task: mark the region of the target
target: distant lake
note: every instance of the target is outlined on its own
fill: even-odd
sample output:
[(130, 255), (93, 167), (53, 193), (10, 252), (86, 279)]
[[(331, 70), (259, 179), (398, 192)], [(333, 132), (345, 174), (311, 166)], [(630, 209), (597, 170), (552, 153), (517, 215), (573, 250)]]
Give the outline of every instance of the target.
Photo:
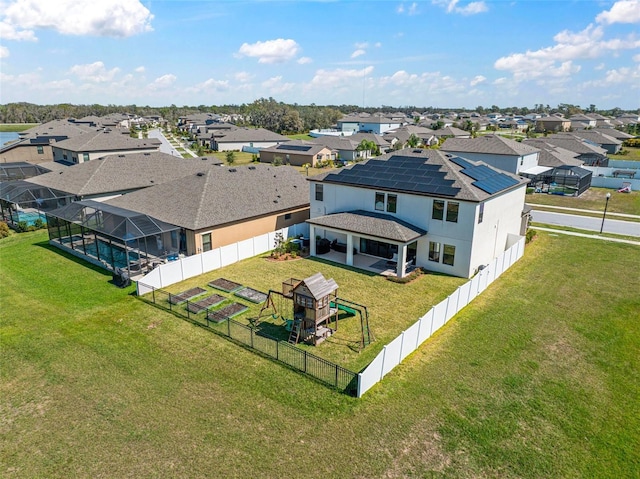
[(0, 147), (4, 145), (6, 143), (10, 141), (15, 140), (19, 138), (19, 134), (16, 132), (0, 132)]

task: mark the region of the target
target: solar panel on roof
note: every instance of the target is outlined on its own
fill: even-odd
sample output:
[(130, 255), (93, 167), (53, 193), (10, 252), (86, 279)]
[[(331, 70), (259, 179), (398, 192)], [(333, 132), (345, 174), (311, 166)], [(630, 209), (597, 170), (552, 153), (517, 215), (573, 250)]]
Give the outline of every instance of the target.
[(288, 145), (284, 143), (277, 146), (276, 149), (288, 150), (295, 151), (308, 151), (312, 148), (311, 146), (301, 145)]
[(464, 168), (470, 168), (474, 166), (471, 162), (462, 158), (456, 156), (451, 158), (451, 161), (459, 166), (463, 167)]

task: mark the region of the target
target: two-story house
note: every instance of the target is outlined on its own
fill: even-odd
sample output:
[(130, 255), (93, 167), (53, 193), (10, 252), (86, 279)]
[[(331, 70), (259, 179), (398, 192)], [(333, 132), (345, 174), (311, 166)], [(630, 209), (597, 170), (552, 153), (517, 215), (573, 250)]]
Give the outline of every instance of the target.
[[(432, 271), (468, 278), (489, 263), (524, 233), (526, 226), (523, 216), (526, 180), (486, 165), (436, 150), (403, 149), (332, 172), (310, 177), (310, 238), (332, 240), (344, 245), (344, 263), (354, 265), (354, 253), (384, 259), (395, 259), (397, 277), (405, 277), (408, 266), (413, 265)], [(318, 254), (316, 242), (312, 240), (310, 254), (314, 256)]]

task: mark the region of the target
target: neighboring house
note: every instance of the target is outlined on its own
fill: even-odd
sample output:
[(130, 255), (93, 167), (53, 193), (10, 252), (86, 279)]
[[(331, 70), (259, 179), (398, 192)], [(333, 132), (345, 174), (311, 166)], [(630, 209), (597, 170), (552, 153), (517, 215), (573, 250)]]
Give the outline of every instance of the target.
[(412, 136), (412, 135), (419, 139), (419, 144), (423, 146), (431, 146), (438, 143), (438, 138), (435, 131), (431, 129), (414, 125), (405, 125), (398, 128), (385, 132), (383, 138), (395, 149), (401, 149), (407, 147), (407, 143)]
[(210, 167), (191, 175), (115, 198), (105, 202), (109, 205), (147, 215), (180, 228), (184, 239), (181, 251), (187, 255), (193, 255), (303, 222), (309, 217), (309, 186), (304, 177), (293, 168), (285, 166), (276, 167), (262, 164), (234, 167)]
[(579, 157), (580, 155), (545, 141), (545, 138), (523, 140), (523, 142), (540, 150), (538, 158), (538, 167), (519, 173), (531, 180), (529, 186), (533, 188), (538, 192), (572, 195), (578, 196), (591, 187), (592, 172), (583, 168), (583, 162)]
[(239, 128), (232, 129), (222, 136), (214, 137), (211, 142), (212, 149), (215, 151), (247, 151), (257, 153), (259, 150), (290, 141), (290, 138), (262, 128)]
[(614, 128), (609, 127), (597, 128), (591, 131), (602, 133), (601, 134), (609, 136), (615, 138), (624, 142), (625, 140), (635, 138), (635, 136)]
[(449, 138), (471, 138), (471, 132), (467, 131), (451, 126), (443, 126), (445, 127), (432, 131), (438, 139)]
[(496, 168), (512, 173), (518, 173), (537, 166), (539, 149), (498, 135), (485, 135), (475, 138), (449, 138), (441, 145), (441, 150), (476, 161), (482, 161)]
[(600, 131), (592, 130), (576, 130), (566, 134), (589, 142), (599, 146), (607, 151), (608, 154), (616, 154), (621, 150), (623, 141)]
[[(468, 160), (436, 150), (404, 149), (337, 170), (309, 178), (311, 189), (310, 236), (344, 244), (345, 264), (353, 266), (354, 254), (364, 254), (395, 262), (397, 277), (406, 275), (408, 263), (432, 271), (468, 278), (488, 264), (509, 246), (515, 237), (524, 233), (526, 222), (523, 218), (526, 181), (514, 175), (500, 171), (485, 164)], [(311, 240), (311, 255), (317, 255), (316, 242)]]
[(318, 143), (301, 140), (292, 140), (260, 150), (259, 158), (261, 163), (274, 163), (275, 159), (279, 159), (281, 164), (296, 166), (301, 166), (308, 164), (314, 167), (324, 161), (333, 161), (337, 159), (337, 151)]
[(92, 199), (102, 201), (129, 192), (174, 180), (180, 177), (196, 173), (212, 165), (221, 165), (222, 161), (214, 157), (210, 157), (183, 159), (159, 151), (121, 155), (109, 155), (100, 159), (66, 167), (62, 170), (37, 176), (28, 180), (31, 183), (61, 191), (78, 199)]
[(362, 133), (358, 133), (348, 136), (324, 136), (316, 138), (310, 141), (327, 147), (337, 153), (337, 159), (344, 161), (358, 161), (367, 157), (367, 151), (358, 149), (362, 141), (365, 140), (374, 142), (381, 152), (385, 152), (389, 150), (391, 146), (386, 140), (378, 135)]
[(397, 128), (403, 125), (405, 121), (398, 119), (394, 119), (376, 115), (362, 116), (346, 116), (337, 121), (337, 129), (346, 132), (351, 132), (374, 133), (379, 135), (383, 135), (387, 131)]
[(571, 135), (559, 134), (555, 134), (544, 137), (545, 142), (560, 147), (578, 154), (578, 158), (587, 166), (607, 166), (608, 162), (607, 151), (599, 146)]
[(583, 114), (575, 114), (570, 117), (571, 124), (571, 128), (575, 130), (578, 129), (593, 128), (597, 126), (597, 120), (590, 116)]
[(68, 164), (77, 164), (97, 159), (112, 154), (122, 154), (152, 152), (159, 151), (161, 140), (151, 138), (145, 139), (138, 139), (123, 135), (120, 131), (106, 128), (95, 131), (89, 132), (52, 144), (53, 160), (57, 162)]
[(535, 121), (535, 132), (565, 132), (571, 130), (571, 120), (564, 118), (556, 116), (549, 116), (540, 118)]
[(54, 120), (29, 129), (19, 133), (19, 140), (1, 148), (0, 151), (0, 162), (27, 162), (35, 164), (54, 160), (52, 146), (54, 143), (68, 139), (92, 131), (92, 128), (77, 124), (68, 120)]

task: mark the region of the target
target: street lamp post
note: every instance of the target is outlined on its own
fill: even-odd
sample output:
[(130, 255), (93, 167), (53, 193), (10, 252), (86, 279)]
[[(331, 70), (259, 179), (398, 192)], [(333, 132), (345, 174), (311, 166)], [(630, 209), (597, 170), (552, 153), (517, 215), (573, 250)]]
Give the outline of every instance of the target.
[(600, 232), (601, 234), (603, 231), (604, 223), (606, 215), (608, 203), (611, 196), (611, 193), (608, 192), (606, 195), (606, 201), (603, 215), (601, 227)]

